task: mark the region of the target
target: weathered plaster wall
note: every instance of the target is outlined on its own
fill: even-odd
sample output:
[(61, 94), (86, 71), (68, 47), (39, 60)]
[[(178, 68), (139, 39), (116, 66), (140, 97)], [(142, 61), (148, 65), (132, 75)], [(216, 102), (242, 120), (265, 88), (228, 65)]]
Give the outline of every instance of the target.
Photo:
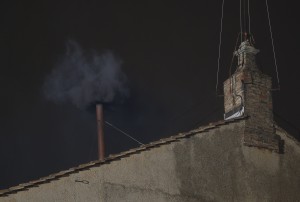
[(242, 132), (241, 127), (236, 125), (231, 128), (231, 126), (222, 128), (205, 137), (196, 137), (191, 141), (187, 141), (186, 145), (182, 144), (176, 144), (174, 152), (178, 154), (183, 153), (190, 154), (185, 157), (178, 155), (176, 168), (181, 183), (180, 190), (181, 194), (195, 197), (202, 201), (300, 201), (300, 146), (295, 141), (288, 137), (282, 132), (276, 131), (285, 142), (285, 154), (280, 154), (264, 149), (259, 149), (255, 147), (248, 147), (241, 144), (241, 139), (240, 135)]
[[(64, 201), (98, 201), (113, 202), (126, 201), (130, 202), (139, 201), (153, 201), (157, 202), (170, 201), (176, 202), (189, 201), (299, 201), (300, 197), (300, 145), (288, 137), (283, 132), (278, 132), (285, 141), (285, 154), (280, 154), (261, 149), (248, 147), (241, 144), (241, 136), (245, 121), (240, 122), (222, 126), (219, 128), (184, 139), (127, 157), (117, 161), (64, 177), (58, 180), (19, 192), (0, 199), (0, 201), (7, 202), (19, 201), (26, 202), (41, 201), (45, 202)], [(74, 180), (87, 180), (89, 184), (79, 183)]]

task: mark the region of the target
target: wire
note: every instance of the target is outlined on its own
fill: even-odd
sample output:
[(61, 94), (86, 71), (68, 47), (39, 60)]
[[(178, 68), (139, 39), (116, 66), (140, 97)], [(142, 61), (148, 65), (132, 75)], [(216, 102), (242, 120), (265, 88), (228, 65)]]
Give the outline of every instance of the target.
[(280, 91), (280, 87), (279, 76), (277, 62), (276, 57), (274, 45), (273, 35), (271, 25), (271, 23), (269, 11), (268, 1), (266, 0), (266, 6), (268, 17), (269, 26), (270, 32), (271, 37), (272, 45), (274, 60), (276, 71), (277, 78), (278, 84), (278, 88)]
[(248, 26), (250, 26), (248, 28), (249, 34), (251, 37), (251, 24), (250, 11), (250, 0), (248, 0), (248, 24), (249, 22)]
[(117, 127), (106, 121), (105, 120), (105, 124), (106, 124), (113, 128), (119, 132), (125, 135), (136, 142), (141, 145), (145, 145), (139, 141), (128, 134)]
[(238, 33), (235, 45), (234, 50), (232, 57), (230, 66), (229, 71), (229, 78), (231, 78), (232, 67), (235, 56), (235, 54), (234, 54), (236, 51), (238, 46), (239, 36), (241, 33)]
[(224, 6), (225, 0), (223, 0), (222, 3), (221, 21), (220, 26), (219, 44), (218, 53), (218, 60), (217, 75), (216, 90), (216, 95), (218, 95), (218, 86), (219, 74), (220, 66), (221, 50), (222, 38), (223, 24), (224, 10)]
[(247, 30), (246, 15), (246, 0), (244, 0), (243, 3), (243, 11), (244, 9), (243, 16), (243, 20), (244, 28), (244, 32), (248, 32), (245, 30)]
[(241, 38), (241, 43), (243, 40), (243, 35), (242, 32), (243, 34), (242, 25), (242, 0), (240, 0), (240, 24)]

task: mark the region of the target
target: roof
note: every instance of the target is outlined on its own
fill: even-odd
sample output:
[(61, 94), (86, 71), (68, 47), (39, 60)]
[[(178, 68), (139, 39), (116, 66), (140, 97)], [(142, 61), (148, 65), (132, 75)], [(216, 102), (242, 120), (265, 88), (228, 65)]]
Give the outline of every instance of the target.
[[(131, 149), (127, 151), (122, 152), (118, 154), (110, 155), (102, 161), (100, 160), (92, 161), (88, 163), (79, 165), (79, 166), (71, 168), (67, 170), (61, 171), (39, 179), (20, 184), (16, 186), (8, 188), (9, 189), (0, 190), (0, 197), (2, 197), (22, 191), (27, 190), (32, 187), (36, 187), (42, 184), (48, 183), (55, 180), (65, 177), (69, 176), (71, 174), (76, 173), (80, 171), (87, 170), (93, 167), (99, 166), (110, 163), (129, 156), (145, 151), (147, 151), (159, 146), (169, 144), (173, 142), (179, 141), (180, 139), (184, 139), (200, 133), (206, 132), (210, 130), (218, 128), (220, 126), (230, 124), (234, 122), (238, 122), (247, 118), (248, 117), (240, 117), (235, 119), (227, 120), (223, 120), (206, 125), (190, 131), (182, 133), (155, 141), (148, 144), (142, 145), (139, 147)], [(277, 126), (276, 126), (277, 129), (285, 131)]]

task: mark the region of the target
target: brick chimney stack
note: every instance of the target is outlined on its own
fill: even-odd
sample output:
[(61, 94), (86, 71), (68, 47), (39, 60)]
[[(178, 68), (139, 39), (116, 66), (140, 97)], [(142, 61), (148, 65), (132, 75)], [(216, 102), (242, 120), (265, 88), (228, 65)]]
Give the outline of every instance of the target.
[(234, 52), (238, 59), (238, 66), (234, 74), (231, 75), (224, 83), (224, 106), (225, 110), (224, 119), (226, 120), (241, 116), (249, 116), (246, 122), (243, 138), (244, 145), (265, 148), (272, 150), (279, 151), (278, 143), (279, 141), (275, 136), (275, 130), (273, 122), (272, 99), (271, 91), (272, 85), (271, 77), (262, 73), (258, 68), (256, 62), (256, 54), (260, 51), (250, 44), (248, 40), (246, 40), (241, 43), (238, 50)]

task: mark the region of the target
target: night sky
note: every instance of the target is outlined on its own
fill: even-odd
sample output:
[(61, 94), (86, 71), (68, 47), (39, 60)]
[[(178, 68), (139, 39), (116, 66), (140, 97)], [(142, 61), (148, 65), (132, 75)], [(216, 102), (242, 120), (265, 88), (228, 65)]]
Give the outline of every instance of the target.
[[(99, 0), (83, 1), (78, 0), (62, 1), (0, 1), (0, 19), (1, 25), (0, 42), (0, 93), (1, 99), (0, 114), (0, 190), (20, 183), (35, 179), (97, 159), (96, 130), (95, 113), (91, 108), (80, 109), (68, 102), (58, 104), (46, 99), (42, 92), (45, 79), (66, 52), (66, 44), (68, 40), (76, 41), (84, 50), (100, 52), (108, 50), (113, 51), (123, 62), (122, 69), (127, 77), (127, 86), (130, 91), (130, 97), (105, 105), (105, 119), (144, 143), (173, 135), (182, 131), (187, 131), (204, 124), (223, 119), (223, 97), (216, 97), (215, 91), (222, 1), (202, 0), (182, 1), (178, 0), (168, 1), (103, 1)], [(300, 120), (299, 116), (300, 88), (298, 81), (300, 71), (299, 60), (300, 51), (299, 44), (299, 12), (295, 1), (274, 1), (269, 1), (270, 13), (279, 73), (281, 90), (273, 92), (273, 100), (275, 117), (281, 125), (291, 131), (295, 137), (299, 136)], [(273, 87), (277, 88), (277, 83), (265, 2), (261, 0), (251, 0), (251, 29), (256, 42), (256, 48), (261, 50), (258, 56), (259, 69), (273, 78)], [(239, 28), (239, 1), (225, 1), (219, 81), (219, 89), (221, 93), (223, 81), (228, 77), (231, 58)], [(106, 154), (114, 154), (140, 145), (106, 125), (105, 130)]]

